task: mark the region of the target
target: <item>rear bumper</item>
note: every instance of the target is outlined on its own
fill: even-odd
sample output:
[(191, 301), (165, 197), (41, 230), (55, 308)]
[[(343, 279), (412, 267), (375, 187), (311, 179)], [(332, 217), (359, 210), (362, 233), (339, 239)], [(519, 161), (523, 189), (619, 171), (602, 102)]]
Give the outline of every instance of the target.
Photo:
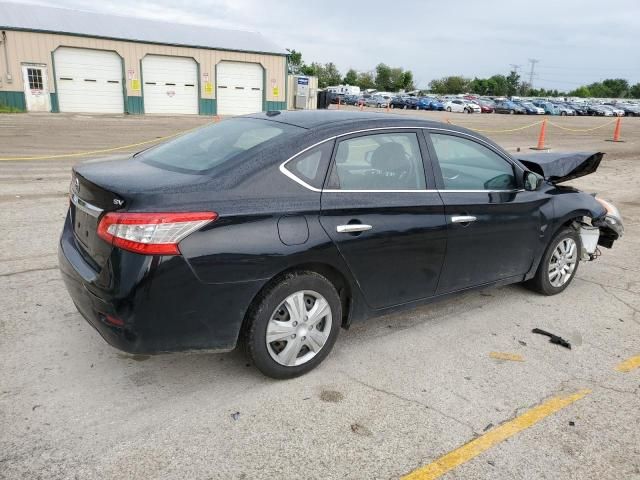
[[(59, 267), (66, 287), (78, 310), (109, 344), (120, 350), (134, 354), (149, 354), (180, 351), (201, 350), (227, 351), (235, 347), (247, 308), (264, 283), (263, 281), (214, 284), (200, 283), (183, 257), (143, 256), (115, 249), (102, 271), (98, 273), (84, 261), (76, 244), (67, 219), (58, 250)], [(107, 320), (108, 315), (123, 321), (121, 326), (115, 326)]]

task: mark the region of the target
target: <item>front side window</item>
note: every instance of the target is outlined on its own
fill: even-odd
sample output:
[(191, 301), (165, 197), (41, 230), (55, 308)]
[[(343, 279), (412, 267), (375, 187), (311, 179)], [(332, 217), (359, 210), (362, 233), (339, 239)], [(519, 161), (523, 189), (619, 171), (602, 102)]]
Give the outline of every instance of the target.
[(416, 133), (390, 133), (366, 135), (341, 141), (338, 145), (328, 188), (347, 190), (416, 190), (425, 189), (425, 178), (420, 150)]
[(158, 167), (193, 173), (201, 173), (212, 169), (227, 162), (244, 158), (241, 154), (263, 145), (269, 141), (288, 133), (296, 133), (303, 130), (298, 127), (280, 123), (248, 118), (236, 118), (223, 121), (201, 128), (143, 152), (136, 156), (143, 161)]
[(517, 188), (517, 184), (513, 166), (500, 156), (488, 148), (474, 141), (446, 134), (430, 134), (442, 175), (445, 190), (512, 190)]

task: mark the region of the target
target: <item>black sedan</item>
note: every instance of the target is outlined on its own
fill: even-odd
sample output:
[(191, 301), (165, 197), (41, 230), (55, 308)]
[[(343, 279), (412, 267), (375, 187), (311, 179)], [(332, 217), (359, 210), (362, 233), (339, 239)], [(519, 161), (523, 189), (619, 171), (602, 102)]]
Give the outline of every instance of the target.
[(423, 304), (471, 288), (522, 282), (546, 296), (560, 293), (569, 285), (581, 261), (597, 257), (597, 244), (609, 248), (622, 233), (621, 218), (612, 204), (558, 183), (595, 171), (603, 154), (551, 154), (516, 159), (486, 138), (460, 127), (402, 116), (342, 111), (273, 112), (223, 120), (122, 160), (85, 163), (74, 167), (70, 194), (71, 200), (59, 246), (59, 263), (66, 287), (81, 314), (111, 345), (130, 353), (233, 349), (240, 341), (255, 365), (269, 377), (290, 378), (311, 370), (329, 354), (341, 328), (361, 319)]
[(405, 109), (410, 108), (410, 102), (408, 98), (404, 98), (400, 96), (395, 96), (397, 97), (393, 97), (389, 103), (390, 108), (394, 108)]

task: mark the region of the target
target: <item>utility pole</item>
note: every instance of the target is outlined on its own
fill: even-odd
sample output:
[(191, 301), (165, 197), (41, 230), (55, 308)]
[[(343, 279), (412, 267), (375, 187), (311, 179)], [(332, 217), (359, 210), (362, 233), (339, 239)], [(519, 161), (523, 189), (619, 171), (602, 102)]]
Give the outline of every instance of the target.
[(533, 89), (533, 81), (535, 68), (535, 64), (539, 62), (539, 60), (537, 59), (528, 59), (529, 63), (531, 64), (529, 80), (529, 88)]
[(514, 71), (515, 71), (517, 75), (519, 69), (523, 66), (522, 65), (514, 64), (509, 64), (513, 72)]

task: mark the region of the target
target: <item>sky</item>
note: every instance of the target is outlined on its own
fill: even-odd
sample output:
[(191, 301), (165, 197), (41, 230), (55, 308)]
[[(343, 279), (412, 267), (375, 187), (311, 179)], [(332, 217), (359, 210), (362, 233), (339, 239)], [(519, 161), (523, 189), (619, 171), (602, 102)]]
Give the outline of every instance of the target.
[(334, 62), (343, 74), (351, 67), (359, 71), (372, 71), (379, 62), (412, 70), (417, 87), (426, 88), (431, 80), (448, 75), (487, 77), (497, 73), (506, 74), (516, 65), (522, 78), (528, 81), (531, 67), (529, 59), (537, 59), (533, 81), (534, 87), (555, 88), (566, 91), (607, 78), (626, 78), (633, 84), (640, 82), (640, 0), (484, 0), (435, 1), (431, 0), (406, 0), (396, 3), (378, 0), (326, 0), (322, 1), (280, 0), (189, 0), (102, 0), (93, 2), (77, 0), (18, 0), (19, 3), (32, 3), (165, 21), (261, 32), (283, 48), (301, 51), (305, 62)]

